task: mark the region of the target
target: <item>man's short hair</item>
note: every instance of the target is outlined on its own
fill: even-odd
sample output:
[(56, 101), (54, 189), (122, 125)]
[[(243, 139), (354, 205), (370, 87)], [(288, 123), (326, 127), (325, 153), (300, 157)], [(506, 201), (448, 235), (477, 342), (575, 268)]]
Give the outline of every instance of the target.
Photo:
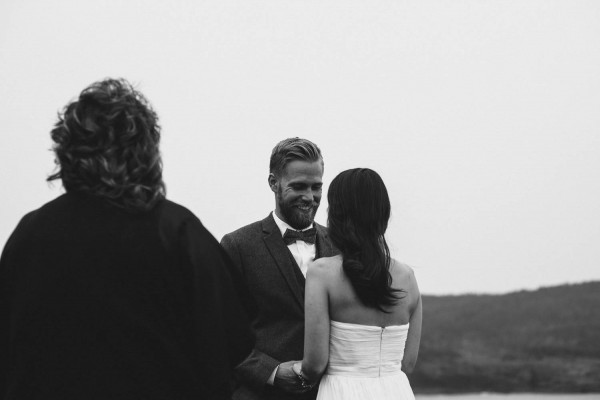
[(281, 141), (273, 148), (270, 161), (269, 171), (277, 177), (281, 176), (286, 165), (290, 162), (296, 160), (311, 162), (321, 161), (324, 165), (321, 152), (318, 146), (309, 140), (296, 137), (294, 138), (289, 138)]

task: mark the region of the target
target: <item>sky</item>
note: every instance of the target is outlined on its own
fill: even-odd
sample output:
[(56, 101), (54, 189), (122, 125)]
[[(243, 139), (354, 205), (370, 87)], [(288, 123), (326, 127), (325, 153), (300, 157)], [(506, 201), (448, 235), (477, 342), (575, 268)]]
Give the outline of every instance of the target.
[[(341, 170), (364, 166), (378, 171), (386, 184), (392, 201), (392, 216), (387, 235), (393, 257), (414, 267), (422, 294), (501, 293), (600, 279), (600, 43), (600, 2), (572, 0), (440, 1), (341, 1), (256, 0), (158, 1), (3, 0), (0, 4), (0, 178), (1, 185), (0, 242), (2, 246), (22, 216), (64, 192), (59, 182), (50, 185), (44, 180), (55, 168), (49, 133), (59, 111), (90, 83), (109, 77), (124, 77), (145, 94), (160, 117), (162, 129), (161, 147), (168, 198), (192, 210), (216, 238), (266, 216), (274, 207), (274, 197), (267, 184), (269, 156), (277, 141), (296, 136), (311, 139), (321, 148), (325, 162), (324, 189)], [(316, 220), (326, 225), (327, 205), (324, 195)]]

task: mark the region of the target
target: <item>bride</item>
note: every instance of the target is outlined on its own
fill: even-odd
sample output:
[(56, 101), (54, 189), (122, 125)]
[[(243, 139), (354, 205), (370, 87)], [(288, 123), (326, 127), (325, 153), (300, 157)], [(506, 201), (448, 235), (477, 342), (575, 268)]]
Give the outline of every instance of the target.
[(410, 267), (391, 258), (384, 236), (390, 215), (390, 202), (386, 188), (380, 176), (370, 169), (358, 168), (342, 172), (332, 181), (328, 193), (329, 210), (328, 221), (330, 238), (342, 255), (315, 260), (308, 269), (305, 292), (305, 342), (303, 361), (294, 365), (294, 370), (307, 391), (321, 378), (317, 400), (415, 399), (405, 372), (411, 372), (416, 362), (420, 340), (422, 313), (421, 297), (413, 271)]

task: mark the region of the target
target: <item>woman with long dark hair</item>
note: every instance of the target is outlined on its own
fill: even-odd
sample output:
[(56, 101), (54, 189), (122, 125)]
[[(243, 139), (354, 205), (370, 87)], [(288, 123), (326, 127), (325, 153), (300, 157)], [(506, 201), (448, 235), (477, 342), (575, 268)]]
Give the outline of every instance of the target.
[(416, 362), (420, 339), (422, 311), (420, 293), (411, 267), (392, 259), (384, 236), (390, 215), (390, 202), (386, 188), (380, 176), (374, 171), (362, 167), (342, 172), (331, 183), (328, 194), (328, 227), (331, 241), (341, 251), (339, 256), (317, 259), (308, 269), (305, 292), (305, 345), (303, 361), (295, 365), (295, 371), (308, 390), (321, 378), (317, 400), (415, 399), (405, 373), (412, 371)]
[(231, 262), (217, 242), (191, 211), (166, 199), (159, 148), (160, 130), (157, 116), (143, 95), (124, 80), (106, 79), (84, 89), (76, 100), (66, 106), (51, 132), (58, 169), (48, 180), (60, 179), (67, 192), (24, 216), (6, 244), (0, 260), (0, 399), (229, 399), (231, 392), (230, 376), (232, 369), (250, 353), (254, 342)]

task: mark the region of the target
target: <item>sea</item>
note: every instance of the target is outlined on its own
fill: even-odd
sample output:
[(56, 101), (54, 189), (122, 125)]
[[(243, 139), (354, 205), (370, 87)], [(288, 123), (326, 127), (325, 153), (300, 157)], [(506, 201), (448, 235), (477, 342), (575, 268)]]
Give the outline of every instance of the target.
[(528, 393), (507, 394), (491, 393), (483, 392), (485, 393), (453, 394), (437, 394), (433, 395), (427, 394), (419, 394), (415, 395), (416, 400), (440, 400), (444, 399), (453, 400), (600, 400), (600, 393), (578, 394), (550, 394)]

